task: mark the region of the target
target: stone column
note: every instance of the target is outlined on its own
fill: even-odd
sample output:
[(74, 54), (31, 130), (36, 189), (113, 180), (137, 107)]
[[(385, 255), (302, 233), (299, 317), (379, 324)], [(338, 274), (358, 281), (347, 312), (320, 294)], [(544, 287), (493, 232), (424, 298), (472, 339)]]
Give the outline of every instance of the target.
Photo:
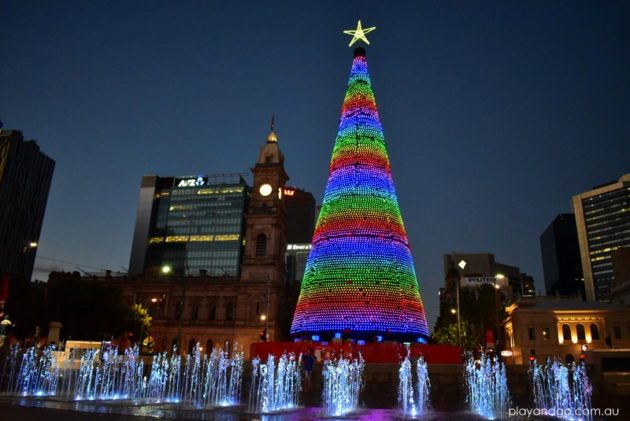
[(62, 324), (59, 322), (50, 322), (49, 324), (48, 339), (48, 344), (54, 343), (58, 345), (59, 344), (60, 332), (61, 327), (62, 329)]

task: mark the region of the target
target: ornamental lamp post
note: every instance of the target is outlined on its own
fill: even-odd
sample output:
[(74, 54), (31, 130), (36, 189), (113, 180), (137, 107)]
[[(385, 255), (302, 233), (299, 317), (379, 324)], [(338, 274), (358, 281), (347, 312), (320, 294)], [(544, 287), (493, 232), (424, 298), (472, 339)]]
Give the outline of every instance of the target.
[(502, 333), (501, 335), (502, 328), (499, 323), (498, 307), (499, 305), (498, 295), (501, 294), (500, 290), (501, 286), (499, 285), (498, 281), (504, 281), (506, 276), (498, 272), (495, 276), (495, 281), (494, 285), (495, 291), (495, 321), (497, 332), (497, 348), (500, 349), (502, 348), (502, 340), (501, 342)]
[(457, 317), (457, 327), (458, 341), (458, 345), (461, 349), (462, 344), (461, 341), (461, 327), (460, 304), (460, 287), (461, 279), (463, 275), (463, 271), (467, 265), (466, 261), (462, 259), (458, 264), (458, 266), (461, 270), (457, 279), (456, 292)]

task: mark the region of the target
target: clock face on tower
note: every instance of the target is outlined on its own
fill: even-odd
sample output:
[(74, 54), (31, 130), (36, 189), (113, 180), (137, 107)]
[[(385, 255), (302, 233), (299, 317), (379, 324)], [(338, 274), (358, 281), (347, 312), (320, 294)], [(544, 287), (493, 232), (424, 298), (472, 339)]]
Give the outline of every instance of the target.
[(272, 193), (273, 189), (271, 185), (266, 183), (264, 184), (262, 184), (259, 189), (259, 193), (263, 196), (268, 196)]

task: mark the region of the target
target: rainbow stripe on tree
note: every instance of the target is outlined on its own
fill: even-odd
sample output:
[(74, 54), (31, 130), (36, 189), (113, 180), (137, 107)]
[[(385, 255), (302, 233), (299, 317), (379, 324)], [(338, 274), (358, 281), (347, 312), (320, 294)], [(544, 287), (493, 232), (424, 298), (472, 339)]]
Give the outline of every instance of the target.
[(296, 338), (319, 334), (324, 339), (340, 333), (348, 337), (368, 339), (379, 337), (386, 339), (423, 340), (428, 334), (427, 324), (408, 242), (399, 207), (383, 133), (372, 89), (364, 49), (358, 48), (355, 53), (341, 115), (341, 122), (332, 155), (324, 198), (317, 223), (294, 317), (291, 332)]

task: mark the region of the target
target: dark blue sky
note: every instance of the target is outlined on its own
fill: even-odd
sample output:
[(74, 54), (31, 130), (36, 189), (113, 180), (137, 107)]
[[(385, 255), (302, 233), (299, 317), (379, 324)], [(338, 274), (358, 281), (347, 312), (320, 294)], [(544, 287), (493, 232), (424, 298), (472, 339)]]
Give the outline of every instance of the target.
[[(309, 190), (321, 201), (352, 57), (342, 30), (355, 27), (357, 18), (378, 29), (369, 36), (368, 60), (402, 210), (430, 323), (437, 317), (438, 287), (443, 283), (442, 254), (454, 251), (493, 251), (500, 262), (515, 265), (534, 276), (539, 291), (544, 287), (538, 237), (558, 213), (571, 211), (570, 196), (630, 172), (630, 7), (627, 1), (556, 2), (542, 1), (336, 2), (292, 2), (112, 1), (4, 1), (1, 6), (0, 117), (8, 128), (20, 129), (57, 162), (39, 249), (41, 256), (115, 270), (128, 265), (140, 179), (143, 174), (175, 175), (248, 171), (266, 137), (271, 113), (276, 113), (277, 130), (291, 184)], [(47, 270), (73, 267), (38, 258), (38, 278)]]

